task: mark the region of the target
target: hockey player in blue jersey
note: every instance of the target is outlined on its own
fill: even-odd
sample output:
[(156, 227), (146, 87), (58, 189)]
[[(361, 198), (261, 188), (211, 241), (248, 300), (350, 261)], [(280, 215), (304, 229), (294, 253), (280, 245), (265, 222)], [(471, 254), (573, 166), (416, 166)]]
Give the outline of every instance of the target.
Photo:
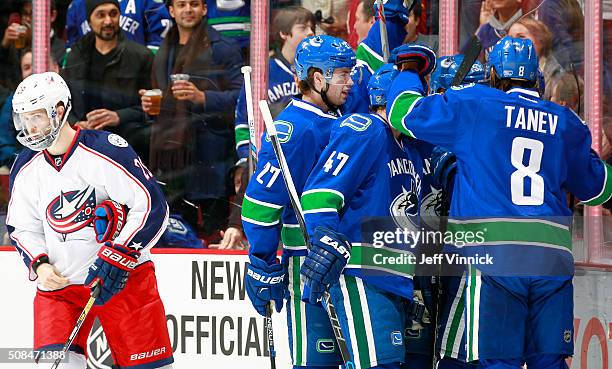
[(356, 368), (399, 368), (405, 357), (403, 335), (408, 319), (405, 308), (412, 299), (412, 276), (415, 265), (410, 263), (396, 264), (381, 261), (383, 255), (396, 259), (412, 252), (406, 245), (387, 245), (377, 248), (362, 235), (363, 225), (371, 217), (392, 218), (394, 223), (403, 228), (413, 230), (418, 228), (419, 206), (423, 175), (420, 155), (406, 137), (391, 129), (386, 120), (385, 108), (387, 91), (398, 72), (392, 64), (385, 64), (371, 78), (368, 85), (372, 113), (343, 116), (334, 122), (330, 136), (330, 140), (309, 177), (301, 197), (306, 223), (312, 246), (302, 267), (302, 274), (310, 290), (309, 301), (316, 304), (323, 292), (328, 288)]
[[(411, 7), (406, 7), (403, 0), (389, 0), (384, 3), (389, 50), (391, 50), (403, 43), (406, 36), (406, 32), (404, 28), (408, 22), (410, 11), (414, 5), (415, 1), (411, 1)], [(358, 46), (356, 53), (358, 64), (367, 66), (371, 75), (381, 66), (387, 62), (383, 57), (382, 46), (380, 32), (380, 20), (376, 20), (370, 29), (367, 36)], [(377, 4), (372, 5), (377, 9)]]
[[(274, 19), (272, 26), (275, 33), (275, 37), (279, 39), (279, 47), (275, 49), (274, 54), (269, 58), (267, 99), (273, 117), (276, 117), (299, 92), (292, 68), (296, 50), (298, 46), (303, 39), (314, 35), (315, 17), (309, 10), (299, 6), (290, 6), (279, 10)], [(238, 164), (245, 162), (248, 156), (249, 140), (249, 131), (244, 84), (237, 101), (235, 118), (235, 130), (236, 148), (239, 160)]]
[[(121, 14), (120, 27), (126, 38), (146, 46), (154, 52), (156, 52), (162, 40), (172, 26), (172, 21), (163, 0), (124, 0), (119, 2)], [(88, 20), (90, 11), (98, 5), (110, 1), (98, 0), (73, 0), (68, 8), (66, 16), (67, 48), (69, 48), (83, 36), (91, 31)]]
[(492, 265), (469, 266), (468, 271), (466, 304), (467, 338), (467, 361), (479, 360), (483, 368), (520, 368), (524, 362), (530, 368), (567, 368), (565, 358), (573, 353), (573, 318), (571, 234), (566, 217), (571, 217), (566, 198), (566, 191), (572, 193), (587, 205), (601, 204), (612, 196), (611, 168), (591, 150), (591, 136), (588, 127), (571, 110), (540, 99), (536, 86), (538, 61), (532, 41), (505, 37), (497, 43), (490, 54), (491, 88), (478, 85), (466, 85), (424, 98), (425, 87), (414, 69), (431, 61), (407, 53), (399, 75), (391, 88), (387, 109), (392, 126), (404, 133), (447, 148), (457, 156), (457, 172), (450, 211), (449, 229), (453, 232), (480, 231), (484, 236), (480, 247), (464, 247), (460, 252), (468, 254), (477, 249), (501, 257)]
[[(272, 300), (278, 312), (282, 309), (284, 299), (288, 297), (287, 312), (290, 345), (294, 367), (307, 367), (337, 368), (341, 361), (327, 313), (321, 305), (307, 304), (301, 301), (303, 286), (300, 280), (300, 268), (307, 251), (304, 239), (301, 233), (270, 141), (264, 137), (258, 155), (257, 169), (248, 185), (242, 207), (243, 228), (250, 245), (249, 254), (250, 262), (245, 280), (247, 294), (256, 310), (263, 316), (267, 304)], [(355, 54), (346, 42), (330, 36), (313, 36), (303, 40), (298, 47), (294, 61), (301, 98), (294, 98), (275, 120), (281, 144), (297, 190), (300, 195), (308, 176), (328, 141), (330, 129), (337, 116), (332, 114), (345, 102), (353, 84), (350, 73), (355, 64)], [(276, 256), (279, 240), (283, 246), (283, 256), (280, 264)]]
[[(459, 279), (450, 277), (438, 277), (436, 272), (435, 282), (442, 281), (436, 288), (432, 282), (432, 278), (425, 273), (414, 277), (415, 299), (426, 306), (425, 320), (414, 325), (416, 329), (407, 330), (406, 338), (407, 362), (410, 369), (427, 368), (431, 366), (434, 349), (434, 337), (437, 337), (435, 350), (440, 353), (441, 360), (437, 364), (439, 369), (448, 368), (448, 362), (458, 357), (465, 362), (465, 348), (451, 338), (458, 338), (465, 346), (464, 328), (457, 322), (447, 319), (452, 306), (457, 304), (454, 300), (456, 296)], [(443, 149), (421, 140), (412, 140), (414, 145), (423, 159), (424, 176), (420, 211), (423, 228), (431, 230), (440, 230), (440, 216), (447, 216), (450, 197), (447, 188), (452, 189), (452, 184), (447, 184), (454, 176), (454, 156)], [(450, 88), (453, 79), (463, 59), (463, 55), (437, 57), (436, 66), (430, 76), (429, 89), (430, 94), (443, 92)], [(489, 83), (485, 67), (477, 60), (464, 80), (465, 83)], [(435, 336), (433, 325), (436, 316), (439, 318), (437, 324), (442, 327)], [(405, 45), (391, 53), (396, 57), (400, 49), (416, 47), (411, 45)], [(434, 301), (436, 296), (441, 296), (438, 307)], [(459, 308), (458, 316), (462, 317), (463, 308)], [(437, 288), (443, 289), (441, 295), (437, 295)], [(447, 301), (454, 305), (446, 306)], [(463, 298), (461, 292), (458, 298)], [(444, 345), (440, 348), (442, 341)]]

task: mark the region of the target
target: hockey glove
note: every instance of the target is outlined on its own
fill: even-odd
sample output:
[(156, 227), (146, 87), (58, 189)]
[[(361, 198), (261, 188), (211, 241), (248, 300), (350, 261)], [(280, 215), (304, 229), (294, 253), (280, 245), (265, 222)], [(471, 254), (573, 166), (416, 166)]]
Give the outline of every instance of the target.
[(280, 312), (283, 306), (284, 300), (288, 293), (287, 285), (288, 281), (287, 270), (284, 265), (280, 264), (269, 265), (264, 261), (252, 255), (250, 255), (250, 262), (247, 267), (247, 273), (245, 278), (246, 292), (256, 311), (262, 316), (266, 316), (266, 306), (270, 300), (274, 300), (276, 311)]
[(97, 305), (102, 305), (109, 301), (113, 296), (122, 290), (125, 286), (130, 272), (133, 271), (137, 264), (137, 260), (140, 255), (138, 251), (110, 242), (106, 242), (101, 248), (98, 253), (98, 258), (89, 269), (88, 275), (85, 281), (85, 285), (91, 287), (95, 279), (102, 285), (100, 294), (95, 303)]
[(412, 43), (401, 45), (392, 50), (389, 60), (389, 62), (398, 65), (398, 69), (402, 71), (401, 65), (408, 62), (414, 62), (414, 67), (409, 69), (415, 69), (422, 78), (432, 72), (436, 65), (436, 57), (435, 52), (426, 46)]
[(321, 227), (317, 227), (311, 240), (311, 247), (301, 267), (301, 273), (304, 278), (306, 287), (305, 292), (309, 290), (308, 296), (304, 295), (303, 300), (306, 300), (312, 304), (316, 304), (321, 298), (323, 293), (333, 284), (339, 280), (340, 276), (350, 257), (351, 249), (351, 245), (347, 238), (343, 234)]
[(454, 153), (450, 152), (439, 146), (436, 146), (433, 150), (431, 156), (431, 164), (433, 168), (432, 179), (435, 186), (439, 186), (445, 191), (452, 193), (451, 184), (457, 169), (456, 157)]
[(94, 210), (94, 216), (93, 220), (94, 230), (96, 234), (96, 239), (98, 243), (104, 243), (108, 241), (113, 241), (120, 233), (125, 223), (127, 214), (127, 207), (112, 200), (105, 200), (98, 205)]

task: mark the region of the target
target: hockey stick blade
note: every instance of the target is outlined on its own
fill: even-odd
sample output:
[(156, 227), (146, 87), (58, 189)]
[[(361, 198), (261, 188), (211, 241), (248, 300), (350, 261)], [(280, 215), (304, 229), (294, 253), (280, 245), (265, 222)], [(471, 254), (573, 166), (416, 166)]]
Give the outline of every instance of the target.
[[(306, 227), (303, 212), (295, 186), (279, 140), (278, 140), (276, 128), (270, 112), (268, 104), (266, 100), (259, 100), (259, 107), (262, 114), (267, 131), (280, 167), (281, 173), (287, 189), (291, 203), (307, 246), (310, 246), (309, 238)], [(344, 337), (335, 308), (328, 290), (323, 294), (323, 298), (327, 305), (327, 312), (344, 365), (345, 369), (354, 369), (355, 367), (348, 349), (347, 343)]]
[(101, 291), (101, 285), (96, 281), (94, 286), (89, 299), (86, 304), (74, 327), (59, 356), (54, 362), (51, 367), (51, 369), (56, 369), (67, 354), (70, 347), (72, 343), (76, 337), (81, 327), (94, 304)]
[(468, 75), (474, 63), (478, 58), (480, 54), (482, 49), (482, 45), (478, 37), (475, 35), (470, 38), (468, 42), (468, 46), (464, 55), (464, 58), (457, 71), (452, 81), (451, 86), (457, 86), (461, 85), (466, 76)]

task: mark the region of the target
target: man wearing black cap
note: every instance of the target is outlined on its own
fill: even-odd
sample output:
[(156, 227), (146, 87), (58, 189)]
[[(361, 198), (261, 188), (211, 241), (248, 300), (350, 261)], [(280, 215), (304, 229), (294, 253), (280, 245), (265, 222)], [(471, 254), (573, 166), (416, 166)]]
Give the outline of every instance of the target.
[(124, 136), (142, 158), (146, 160), (148, 152), (148, 129), (144, 122), (144, 115), (139, 103), (138, 87), (150, 88), (150, 74), (153, 56), (147, 48), (125, 38), (120, 29), (120, 9), (118, 0), (86, 0), (87, 18), (92, 30), (77, 43), (68, 54), (62, 73), (71, 88), (73, 99), (72, 117), (82, 129), (105, 129)]

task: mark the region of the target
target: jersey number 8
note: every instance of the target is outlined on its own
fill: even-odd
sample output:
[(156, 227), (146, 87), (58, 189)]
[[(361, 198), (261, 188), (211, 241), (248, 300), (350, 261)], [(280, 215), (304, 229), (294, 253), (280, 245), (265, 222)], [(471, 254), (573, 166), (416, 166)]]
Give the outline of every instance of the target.
[[(513, 172), (510, 178), (512, 202), (517, 205), (530, 205), (535, 206), (544, 204), (544, 178), (538, 174), (541, 167), (544, 144), (540, 141), (523, 137), (517, 137), (512, 141), (511, 158), (511, 163), (517, 170)], [(524, 184), (526, 178), (529, 178), (530, 187), (529, 194), (525, 194), (525, 188)], [(523, 162), (523, 158), (526, 150), (529, 150), (528, 164), (525, 166)]]

